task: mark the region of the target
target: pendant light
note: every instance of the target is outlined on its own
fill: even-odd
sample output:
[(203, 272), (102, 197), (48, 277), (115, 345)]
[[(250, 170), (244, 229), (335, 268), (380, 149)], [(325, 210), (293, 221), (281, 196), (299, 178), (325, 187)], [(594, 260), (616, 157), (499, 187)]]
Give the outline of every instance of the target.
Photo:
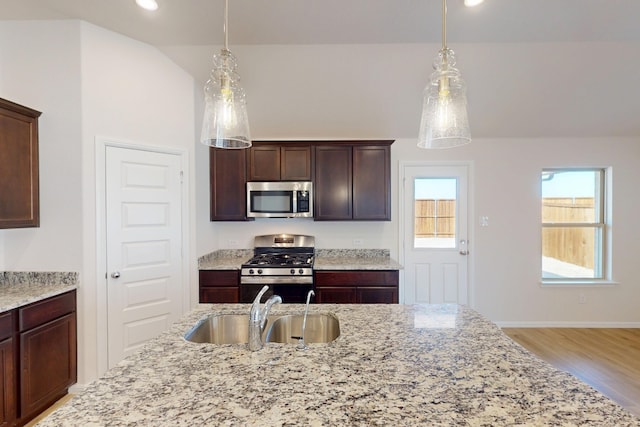
[(448, 148), (468, 144), (471, 140), (467, 112), (466, 86), (460, 75), (459, 71), (455, 66), (455, 53), (446, 46), (446, 0), (442, 0), (442, 47), (433, 65), (435, 71), (431, 74), (429, 83), (425, 88), (422, 114), (417, 147), (430, 149), (435, 148)]
[(242, 149), (252, 147), (249, 129), (245, 92), (240, 85), (240, 78), (236, 71), (237, 66), (236, 59), (228, 48), (228, 0), (224, 2), (224, 47), (219, 54), (215, 54), (213, 58), (213, 68), (209, 79), (204, 87), (205, 103), (205, 108), (201, 136), (201, 142), (208, 146), (227, 149)]

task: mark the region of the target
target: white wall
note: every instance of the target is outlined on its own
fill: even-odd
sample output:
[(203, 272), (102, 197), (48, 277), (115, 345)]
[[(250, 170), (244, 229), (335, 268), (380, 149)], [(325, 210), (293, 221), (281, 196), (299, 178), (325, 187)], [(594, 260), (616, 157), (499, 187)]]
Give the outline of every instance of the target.
[(0, 264), (0, 270), (25, 271), (80, 271), (83, 255), (80, 224), (82, 216), (80, 195), (82, 190), (80, 136), (81, 107), (80, 98), (80, 43), (78, 22), (38, 22), (0, 21), (0, 97), (22, 104), (42, 112), (39, 121), (40, 228), (0, 230)]
[[(633, 255), (640, 233), (640, 228), (634, 214), (640, 207), (636, 189), (638, 180), (637, 162), (640, 158), (640, 139), (590, 138), (513, 139), (477, 139), (467, 146), (448, 150), (422, 151), (416, 148), (413, 140), (399, 140), (393, 146), (400, 149), (396, 156), (404, 160), (454, 161), (461, 160), (472, 161), (474, 165), (472, 211), (470, 223), (474, 270), (471, 277), (472, 305), (493, 320), (504, 324), (519, 325), (597, 325), (640, 324), (640, 313), (637, 309), (640, 298), (640, 289), (637, 285), (637, 271)], [(545, 167), (575, 167), (611, 167), (613, 207), (612, 229), (613, 279), (618, 285), (598, 287), (542, 287), (540, 282), (541, 235), (540, 172)], [(489, 216), (489, 227), (478, 227), (479, 216)], [(585, 293), (587, 304), (579, 304), (579, 293)]]
[[(189, 172), (193, 182), (194, 118), (194, 94), (192, 77), (156, 49), (92, 25), (76, 21), (34, 21), (30, 22), (0, 22), (0, 96), (41, 111), (40, 126), (40, 183), (41, 227), (31, 229), (0, 230), (0, 270), (53, 271), (79, 271), (78, 308), (78, 383), (86, 383), (99, 375), (98, 350), (100, 342), (106, 338), (98, 329), (97, 313), (107, 302), (99, 299), (100, 281), (96, 279), (97, 273), (95, 145), (96, 135), (139, 144), (183, 149), (189, 162)], [(195, 272), (195, 223), (193, 209), (189, 209), (189, 247), (184, 251), (191, 256), (188, 260), (189, 273)], [(193, 187), (188, 189), (189, 207), (196, 203)], [(195, 289), (197, 276), (191, 273), (188, 278), (190, 287)]]
[[(147, 45), (87, 23), (81, 23), (82, 44), (81, 49), (82, 84), (81, 88), (83, 121), (82, 119), (83, 213), (83, 247), (89, 251), (84, 259), (82, 271), (86, 280), (82, 295), (80, 319), (82, 342), (81, 369), (79, 383), (95, 377), (103, 367), (96, 364), (99, 359), (98, 351), (104, 350), (105, 332), (95, 313), (106, 313), (101, 309), (105, 303), (106, 282), (96, 277), (104, 277), (105, 266), (95, 260), (96, 245), (103, 243), (96, 241), (96, 211), (95, 140), (97, 136), (138, 144), (181, 149), (185, 151), (190, 164), (194, 145), (194, 104), (193, 79), (164, 55)], [(195, 230), (191, 209), (185, 215), (189, 216), (190, 228), (188, 242), (194, 241)], [(187, 188), (188, 206), (194, 206), (194, 191)], [(197, 277), (194, 273), (188, 277), (192, 288), (196, 286)], [(189, 271), (194, 271), (196, 259), (187, 259)], [(185, 248), (185, 254), (193, 253), (191, 248)]]

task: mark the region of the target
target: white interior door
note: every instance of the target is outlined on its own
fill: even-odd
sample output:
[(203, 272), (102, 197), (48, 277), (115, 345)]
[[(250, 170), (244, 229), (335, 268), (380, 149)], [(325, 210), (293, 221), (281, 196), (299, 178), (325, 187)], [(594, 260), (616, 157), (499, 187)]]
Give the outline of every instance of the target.
[(406, 165), (402, 168), (403, 196), (403, 228), (404, 302), (408, 304), (415, 303), (468, 303), (468, 270), (469, 248), (467, 230), (468, 165), (442, 166), (424, 166)]
[(179, 155), (127, 148), (107, 146), (105, 159), (106, 211), (108, 367), (112, 367), (123, 358), (141, 346), (144, 342), (165, 330), (182, 314), (182, 277), (181, 160)]

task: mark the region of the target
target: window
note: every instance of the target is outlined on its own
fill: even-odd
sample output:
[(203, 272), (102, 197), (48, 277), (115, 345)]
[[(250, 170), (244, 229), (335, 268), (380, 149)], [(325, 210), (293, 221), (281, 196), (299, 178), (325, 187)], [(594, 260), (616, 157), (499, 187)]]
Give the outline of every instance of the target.
[(541, 176), (542, 214), (542, 278), (545, 282), (564, 281), (579, 281), (605, 279), (606, 274), (605, 245), (606, 240), (605, 179), (605, 169), (544, 169)]
[(456, 222), (457, 178), (416, 178), (415, 182), (414, 203), (415, 220), (414, 235), (414, 248), (456, 248)]

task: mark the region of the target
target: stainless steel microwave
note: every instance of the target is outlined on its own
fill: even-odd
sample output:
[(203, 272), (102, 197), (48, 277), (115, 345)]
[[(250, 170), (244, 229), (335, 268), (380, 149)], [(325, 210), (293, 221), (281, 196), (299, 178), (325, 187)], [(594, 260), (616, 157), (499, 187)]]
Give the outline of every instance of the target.
[(247, 182), (247, 217), (254, 217), (279, 218), (292, 218), (296, 217), (309, 218), (313, 216), (313, 205), (312, 182), (308, 181), (294, 182), (281, 181), (279, 182)]

